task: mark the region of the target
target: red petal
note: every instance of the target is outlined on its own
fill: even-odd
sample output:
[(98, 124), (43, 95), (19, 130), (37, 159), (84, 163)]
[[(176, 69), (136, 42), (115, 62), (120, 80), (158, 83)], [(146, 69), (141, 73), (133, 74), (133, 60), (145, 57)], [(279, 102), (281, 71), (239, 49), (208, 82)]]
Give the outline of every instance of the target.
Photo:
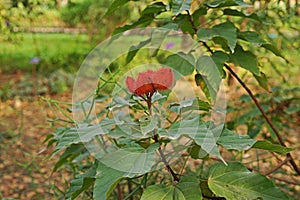
[(173, 71), (169, 68), (162, 68), (158, 70), (153, 78), (153, 82), (155, 83), (155, 88), (158, 90), (166, 90), (172, 87), (174, 82), (174, 76)]
[(127, 77), (126, 79), (126, 83), (128, 90), (132, 93), (134, 93), (136, 89), (135, 84), (136, 86), (135, 80), (131, 77)]

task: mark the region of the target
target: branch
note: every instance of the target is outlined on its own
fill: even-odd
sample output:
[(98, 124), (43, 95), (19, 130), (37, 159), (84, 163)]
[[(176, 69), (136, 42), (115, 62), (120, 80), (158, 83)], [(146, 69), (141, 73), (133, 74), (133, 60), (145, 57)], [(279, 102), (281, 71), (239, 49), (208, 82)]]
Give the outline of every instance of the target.
[[(279, 142), (282, 146), (286, 147), (286, 146), (279, 132), (275, 127), (262, 108), (260, 104), (256, 98), (253, 94), (251, 90), (246, 85), (238, 76), (230, 67), (228, 64), (224, 63), (225, 68), (226, 68), (239, 83), (247, 92), (261, 113), (263, 117), (270, 127), (273, 130), (277, 137)], [(300, 170), (297, 165), (295, 161), (290, 153), (286, 153), (288, 154), (286, 155), (289, 160), (290, 163), (298, 175), (300, 175)], [(196, 34), (197, 31), (197, 28), (196, 28), (191, 15), (190, 14), (190, 13), (187, 9), (187, 13), (189, 17), (189, 20)], [(208, 46), (206, 42), (201, 41), (202, 45), (212, 54), (215, 52)]]
[(282, 161), (276, 166), (263, 174), (266, 176), (267, 176), (271, 174), (280, 168), (292, 159), (290, 157), (286, 157), (286, 159)]
[[(166, 159), (166, 158), (164, 154), (161, 149), (161, 147), (159, 147), (158, 151), (162, 159), (162, 161), (167, 168), (169, 172), (170, 172), (174, 180), (174, 181), (179, 182), (179, 179), (177, 175), (170, 166), (170, 165)], [(157, 136), (158, 135), (154, 135), (153, 138), (155, 142), (159, 143)]]

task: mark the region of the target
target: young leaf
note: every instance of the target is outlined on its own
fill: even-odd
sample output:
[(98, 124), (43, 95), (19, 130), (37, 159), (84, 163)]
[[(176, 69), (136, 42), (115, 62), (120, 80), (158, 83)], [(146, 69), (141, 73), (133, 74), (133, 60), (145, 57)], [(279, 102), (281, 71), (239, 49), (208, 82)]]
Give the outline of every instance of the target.
[(234, 51), (234, 53), (229, 55), (230, 57), (230, 61), (236, 65), (238, 65), (243, 68), (247, 70), (256, 75), (259, 75), (260, 73), (257, 62), (257, 58), (256, 57), (252, 52), (248, 51), (244, 51), (242, 47), (241, 46), (237, 46)]
[(183, 11), (188, 10), (190, 9), (191, 3), (193, 1), (189, 0), (173, 0), (172, 3), (172, 10), (173, 14), (177, 15)]
[(256, 141), (256, 142), (253, 146), (253, 148), (261, 149), (275, 152), (281, 154), (286, 154), (294, 150), (294, 148), (289, 148), (282, 146), (278, 144), (274, 144), (266, 140), (258, 140), (260, 141)]
[(228, 200), (245, 199), (260, 199), (277, 200), (288, 199), (288, 196), (276, 187), (273, 182), (269, 180), (264, 176), (260, 174), (251, 172), (245, 167), (241, 163), (233, 162), (228, 164), (228, 166), (226, 166), (222, 163), (215, 164), (210, 168), (209, 173), (208, 183), (209, 187), (217, 196), (224, 197)]
[(205, 41), (206, 41), (215, 37), (221, 37), (227, 40), (228, 47), (230, 48), (231, 52), (233, 52), (237, 42), (237, 30), (233, 23), (232, 23), (228, 21), (227, 22), (219, 24), (210, 29), (206, 28), (202, 28), (197, 31), (197, 35), (200, 40)]
[(217, 143), (221, 145), (227, 149), (242, 150), (247, 150), (251, 148), (256, 142), (256, 141), (252, 139), (247, 135), (240, 135), (233, 132), (227, 129), (224, 129), (222, 133), (217, 142)]
[(119, 171), (107, 166), (100, 162), (98, 164), (97, 171), (94, 188), (93, 191), (93, 199), (107, 199), (110, 194), (116, 185), (124, 175), (124, 172)]

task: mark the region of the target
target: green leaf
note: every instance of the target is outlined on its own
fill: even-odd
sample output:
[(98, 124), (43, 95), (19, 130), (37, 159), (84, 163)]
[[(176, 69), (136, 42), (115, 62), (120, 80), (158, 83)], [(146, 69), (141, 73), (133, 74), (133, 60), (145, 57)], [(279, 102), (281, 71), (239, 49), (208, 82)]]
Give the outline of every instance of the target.
[(192, 0), (173, 0), (172, 3), (172, 10), (173, 14), (177, 15), (183, 11), (191, 9), (190, 8)]
[(155, 159), (156, 155), (155, 151), (159, 146), (156, 144), (152, 144), (154, 145), (153, 149), (151, 144), (146, 150), (137, 144), (133, 144), (121, 148), (113, 152), (111, 152), (107, 153), (100, 158), (101, 162), (110, 167), (112, 167), (116, 170), (123, 172), (124, 176), (128, 177), (132, 177), (146, 173), (150, 171), (152, 167), (155, 163)]
[(200, 188), (200, 183), (199, 179), (194, 176), (185, 176), (181, 177), (180, 181), (176, 186), (182, 193), (184, 197), (185, 200), (201, 200), (202, 198), (202, 194)]
[(151, 40), (149, 39), (141, 42), (137, 45), (131, 46), (127, 55), (126, 60), (126, 64), (130, 63), (136, 55), (139, 50), (143, 47), (147, 45), (149, 43), (150, 43)]
[(211, 97), (213, 101), (213, 103), (216, 99), (216, 95), (219, 89), (220, 81), (221, 83), (222, 76), (219, 72), (219, 70), (214, 61), (211, 57), (207, 56), (202, 56), (200, 57), (199, 57), (196, 64), (196, 68), (203, 78), (207, 87), (208, 87), (209, 96), (207, 95), (206, 95), (208, 98)]
[(199, 110), (208, 111), (212, 108), (211, 107), (209, 103), (199, 99), (200, 98), (193, 98), (195, 99), (184, 100), (177, 103), (170, 103), (169, 107), (168, 105), (169, 110), (178, 113), (185, 112), (193, 110)]
[(54, 169), (53, 167), (53, 172), (54, 172), (60, 167), (64, 164), (68, 162), (69, 160), (73, 160), (74, 159), (78, 156), (82, 154), (87, 151), (84, 145), (82, 144), (72, 144), (71, 146), (67, 147), (67, 148), (64, 153), (60, 156), (58, 161), (55, 164)]
[(223, 163), (217, 163), (210, 167), (209, 174), (208, 183), (209, 187), (217, 196), (224, 197), (228, 200), (245, 199), (258, 199), (277, 200), (288, 199), (288, 196), (275, 186), (273, 182), (269, 180), (264, 176), (260, 174), (251, 172), (245, 167), (241, 163), (233, 162), (228, 164), (226, 167)]
[(248, 51), (244, 51), (242, 47), (238, 45), (235, 49), (233, 54), (230, 54), (230, 61), (236, 65), (238, 65), (243, 68), (247, 70), (256, 75), (259, 75), (260, 73), (257, 62), (257, 58), (256, 57), (252, 52)]
[(239, 6), (248, 7), (249, 5), (244, 2), (242, 1), (244, 0), (217, 0), (213, 1), (205, 4), (209, 7), (213, 8), (217, 8), (231, 6)]
[(178, 189), (174, 187), (160, 184), (161, 185), (154, 185), (148, 186), (145, 190), (142, 195), (141, 200), (181, 200), (185, 200), (185, 198), (181, 191)]
[(107, 16), (113, 13), (114, 12), (120, 7), (124, 5), (131, 0), (114, 0), (112, 4), (110, 6), (106, 12), (104, 16)]
[(107, 199), (110, 194), (114, 188), (123, 176), (124, 174), (124, 172), (119, 171), (107, 166), (104, 164), (100, 162), (98, 164), (96, 178), (93, 191), (93, 199)]
[(227, 40), (228, 47), (230, 48), (231, 52), (233, 52), (237, 42), (237, 30), (233, 23), (232, 23), (228, 21), (227, 22), (219, 24), (211, 28), (212, 29), (204, 28), (198, 29), (197, 34), (198, 38), (203, 41), (206, 41), (211, 39), (215, 37), (221, 37)]
[(238, 38), (252, 43), (256, 45), (261, 45), (266, 43), (267, 42), (263, 40), (257, 32), (250, 31), (246, 31), (244, 32), (238, 32)]
[(269, 89), (268, 80), (265, 74), (261, 72), (260, 71), (260, 76), (254, 75), (255, 78), (261, 87), (268, 91), (269, 91)]
[(221, 145), (227, 149), (234, 150), (247, 150), (251, 148), (256, 142), (257, 141), (252, 139), (247, 135), (241, 135), (234, 133), (234, 132), (227, 129), (224, 129), (220, 137), (217, 142), (217, 143)]
[(69, 129), (64, 131), (61, 135), (56, 135), (57, 143), (53, 155), (73, 144), (83, 143), (91, 141), (94, 137), (98, 135), (102, 135), (108, 133), (108, 130), (110, 126), (111, 128), (111, 124), (107, 124), (102, 126), (102, 123), (93, 125), (83, 124), (79, 124), (79, 127), (73, 127)]
[(257, 21), (261, 22), (261, 20), (259, 16), (257, 14), (253, 13), (249, 14), (250, 15), (245, 14), (242, 12), (237, 10), (231, 9), (224, 9), (223, 14), (225, 15), (238, 16), (240, 17), (253, 19)]
[(158, 52), (160, 48), (162, 43), (168, 34), (171, 30), (169, 29), (154, 29), (151, 34), (151, 43), (150, 54), (152, 57), (157, 55), (157, 51)]
[(288, 148), (278, 144), (274, 144), (269, 141), (265, 140), (260, 140), (256, 142), (253, 146), (253, 148), (261, 149), (275, 152), (281, 154), (286, 154), (294, 150), (296, 148)]
[(190, 16), (186, 14), (180, 14), (176, 17), (175, 21), (179, 26), (182, 31), (182, 32), (191, 34), (192, 37), (195, 33), (195, 32), (194, 28), (190, 20)]
[(74, 199), (80, 194), (84, 191), (88, 189), (95, 181), (95, 177), (97, 165), (95, 162), (85, 173), (81, 174), (77, 174), (73, 180), (71, 180), (69, 189), (65, 195), (66, 199)]
[(225, 71), (223, 69), (225, 62), (227, 62), (229, 60), (229, 56), (225, 53), (220, 51), (215, 51), (211, 57), (218, 68), (219, 71), (222, 76), (223, 77), (227, 76), (226, 75)]
[(270, 44), (264, 44), (261, 46), (268, 50), (272, 52), (273, 54), (282, 58), (288, 63), (290, 62), (282, 55), (281, 51), (278, 50), (274, 45)]
[(169, 130), (163, 129), (158, 129), (158, 134), (163, 137), (166, 137), (172, 139), (177, 139), (182, 136), (186, 136), (194, 140), (195, 143), (200, 146), (203, 150), (212, 155), (218, 156), (219, 158), (223, 160), (220, 154), (217, 146), (217, 142), (219, 135), (221, 131), (218, 130), (219, 127), (214, 129), (210, 128), (210, 129), (196, 116), (195, 115), (192, 119), (184, 120), (177, 122), (173, 123), (170, 128)]
[[(134, 28), (138, 26), (145, 27), (149, 25), (157, 15), (164, 11), (166, 11), (166, 6), (164, 3), (160, 2), (156, 2), (148, 6), (143, 10), (139, 19), (135, 22), (131, 24), (126, 25), (121, 27), (116, 28), (113, 32), (113, 35), (115, 35), (119, 33), (121, 33)], [(117, 1), (119, 0), (115, 0)]]
[(200, 25), (201, 21), (200, 19), (199, 19), (201, 15), (206, 15), (207, 13), (207, 8), (203, 7), (200, 7), (200, 8), (193, 12), (192, 16), (193, 20), (195, 26), (198, 27)]
[[(172, 68), (177, 71), (180, 75), (184, 75), (183, 76), (192, 74), (195, 68), (194, 67), (194, 62), (195, 64), (194, 57), (190, 54), (186, 54), (182, 52), (180, 52), (176, 54), (173, 54), (167, 57), (165, 65), (166, 65)], [(178, 79), (179, 77), (175, 77)], [(174, 75), (176, 76), (176, 74)]]

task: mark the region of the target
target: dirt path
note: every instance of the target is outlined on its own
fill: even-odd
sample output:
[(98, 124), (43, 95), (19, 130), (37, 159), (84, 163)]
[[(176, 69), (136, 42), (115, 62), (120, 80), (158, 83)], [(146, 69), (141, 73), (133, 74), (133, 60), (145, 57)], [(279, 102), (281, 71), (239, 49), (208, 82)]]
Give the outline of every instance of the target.
[[(0, 102), (0, 152), (0, 177), (1, 181), (0, 188), (0, 198), (31, 199), (55, 199), (60, 195), (58, 190), (63, 190), (68, 184), (68, 173), (61, 171), (51, 174), (52, 170), (57, 158), (48, 159), (52, 149), (45, 149), (46, 144), (42, 144), (47, 134), (53, 132), (49, 127), (49, 123), (46, 122), (46, 117), (53, 114), (46, 103), (41, 101), (38, 97), (33, 100), (23, 100), (17, 99)], [(70, 96), (70, 92), (54, 96), (51, 98), (69, 101)]]

